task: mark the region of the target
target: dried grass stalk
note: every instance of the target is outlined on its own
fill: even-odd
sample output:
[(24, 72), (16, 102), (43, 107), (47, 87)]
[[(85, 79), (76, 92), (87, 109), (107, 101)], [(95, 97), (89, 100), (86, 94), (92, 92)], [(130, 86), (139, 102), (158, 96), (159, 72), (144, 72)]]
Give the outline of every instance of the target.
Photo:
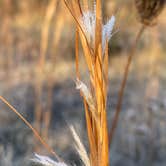
[(0, 95), (0, 100), (8, 106), (12, 111), (13, 112), (29, 127), (32, 131), (33, 132), (36, 139), (39, 140), (40, 143), (44, 146), (47, 151), (48, 149), (48, 152), (54, 156), (55, 156), (58, 161), (61, 162), (63, 161), (56, 153), (45, 141), (40, 135), (36, 129), (20, 114), (5, 98), (1, 96)]
[(140, 20), (143, 24), (140, 29), (132, 46), (127, 60), (127, 64), (126, 64), (122, 81), (121, 86), (119, 92), (115, 115), (113, 119), (109, 134), (109, 144), (111, 145), (113, 138), (114, 133), (118, 123), (119, 115), (120, 114), (122, 105), (124, 92), (127, 81), (128, 76), (131, 63), (132, 63), (133, 57), (134, 57), (137, 45), (141, 37), (147, 26), (153, 25), (154, 24), (157, 17), (161, 12), (163, 9), (165, 4), (165, 0), (135, 0), (135, 2), (140, 18)]
[[(79, 78), (76, 83), (77, 83), (77, 89), (79, 89), (83, 98), (85, 110), (86, 121), (90, 152), (89, 157), (91, 166), (109, 166), (109, 147), (108, 138), (107, 115), (106, 110), (108, 75), (108, 40), (110, 39), (115, 19), (113, 16), (106, 25), (102, 25), (102, 11), (101, 0), (96, 0), (94, 8), (94, 11), (90, 11), (88, 5), (87, 1), (84, 0), (83, 4), (86, 4), (86, 10), (81, 7), (81, 0), (64, 0), (65, 3), (71, 14), (75, 20), (77, 28), (76, 33), (76, 62), (77, 78)], [(79, 68), (79, 60), (78, 56), (79, 52), (78, 49), (79, 36), (81, 42), (87, 66), (89, 73), (89, 79), (90, 85), (86, 85), (80, 81)]]

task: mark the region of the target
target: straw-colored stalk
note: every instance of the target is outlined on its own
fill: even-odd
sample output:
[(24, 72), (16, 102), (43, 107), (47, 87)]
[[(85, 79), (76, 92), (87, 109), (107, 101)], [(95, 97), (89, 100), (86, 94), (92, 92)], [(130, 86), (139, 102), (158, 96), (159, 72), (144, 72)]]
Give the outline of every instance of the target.
[(0, 96), (0, 100), (8, 106), (11, 110), (13, 112), (27, 125), (25, 126), (28, 126), (30, 130), (32, 130), (33, 133), (36, 139), (44, 146), (46, 150), (56, 158), (59, 162), (63, 162), (63, 161), (57, 154), (45, 141), (40, 135), (39, 133), (27, 120), (14, 108), (4, 97)]
[[(109, 166), (109, 152), (108, 133), (107, 120), (106, 105), (107, 101), (108, 67), (108, 40), (110, 39), (113, 26), (114, 22), (114, 18), (113, 16), (109, 22), (105, 25), (102, 24), (102, 19), (101, 0), (97, 0), (94, 9), (94, 13), (89, 10), (87, 0), (82, 1), (86, 4), (85, 9), (81, 7), (81, 2), (78, 0), (64, 0), (65, 4), (74, 18), (76, 23), (76, 56), (76, 71), (77, 75), (76, 88), (80, 90), (82, 96), (84, 101), (85, 112), (89, 145), (90, 152), (89, 156), (90, 160), (90, 166)], [(87, 66), (89, 73), (89, 77), (90, 85), (86, 86), (80, 79), (79, 68), (79, 39), (81, 41), (85, 59), (87, 64)]]
[[(45, 141), (40, 135), (38, 131), (20, 114), (4, 97), (0, 96), (0, 100), (10, 108), (12, 112), (14, 112), (25, 124), (33, 133), (35, 137), (45, 148), (48, 152), (56, 158), (56, 161), (55, 161), (50, 158), (46, 156), (39, 155), (35, 153), (35, 155), (33, 159), (31, 159), (32, 162), (38, 164), (36, 165), (51, 166), (67, 166), (67, 165), (62, 158), (60, 158), (57, 154)], [(72, 134), (75, 141), (75, 146), (76, 150), (80, 156), (85, 166), (90, 166), (90, 163), (89, 158), (87, 154), (86, 150), (80, 139), (73, 126), (70, 126), (70, 129)]]
[(111, 145), (115, 131), (116, 128), (118, 123), (119, 117), (121, 110), (123, 99), (125, 87), (126, 85), (129, 72), (131, 63), (132, 63), (133, 58), (135, 54), (136, 48), (140, 38), (143, 33), (145, 29), (145, 26), (142, 26), (137, 35), (129, 55), (127, 59), (127, 62), (125, 67), (123, 76), (121, 85), (119, 91), (118, 95), (118, 99), (116, 109), (115, 114), (113, 118), (112, 124), (109, 132), (109, 145)]
[(143, 33), (147, 27), (148, 26), (154, 25), (158, 15), (161, 13), (164, 8), (165, 2), (165, 0), (135, 0), (135, 4), (138, 11), (138, 12), (142, 25), (131, 48), (127, 61), (127, 63), (125, 67), (124, 73), (121, 85), (119, 92), (117, 105), (115, 115), (113, 119), (111, 128), (109, 134), (109, 141), (110, 146), (111, 144), (115, 130), (117, 126), (120, 112), (121, 112), (121, 107), (122, 105), (124, 92), (131, 64), (134, 56), (135, 56), (136, 49), (139, 41)]

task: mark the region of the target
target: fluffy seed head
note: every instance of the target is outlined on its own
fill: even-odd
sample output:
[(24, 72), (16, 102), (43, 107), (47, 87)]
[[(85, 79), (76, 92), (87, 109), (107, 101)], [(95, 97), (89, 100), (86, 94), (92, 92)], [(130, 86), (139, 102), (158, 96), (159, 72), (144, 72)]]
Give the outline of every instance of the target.
[(76, 132), (73, 126), (70, 126), (70, 129), (72, 134), (75, 141), (75, 147), (81, 159), (85, 166), (90, 166), (90, 161), (88, 155), (84, 146), (80, 139), (80, 138)]
[[(81, 25), (84, 32), (91, 48), (94, 48), (95, 42), (95, 37), (96, 21), (96, 17), (95, 13), (91, 12), (92, 11), (87, 11), (86, 13), (85, 11), (80, 19)], [(112, 32), (115, 22), (115, 18), (113, 15), (108, 22), (104, 25), (102, 27), (102, 48), (104, 53), (106, 42), (107, 40), (108, 42), (111, 38), (112, 34)]]
[(80, 90), (80, 91), (85, 98), (90, 108), (91, 107), (94, 111), (95, 108), (93, 98), (90, 91), (86, 85), (81, 81), (78, 79), (76, 81), (76, 89)]
[(95, 29), (96, 21), (95, 14), (89, 11), (85, 12), (84, 12), (81, 18), (81, 24), (82, 26), (88, 41), (91, 46), (94, 47), (95, 35)]

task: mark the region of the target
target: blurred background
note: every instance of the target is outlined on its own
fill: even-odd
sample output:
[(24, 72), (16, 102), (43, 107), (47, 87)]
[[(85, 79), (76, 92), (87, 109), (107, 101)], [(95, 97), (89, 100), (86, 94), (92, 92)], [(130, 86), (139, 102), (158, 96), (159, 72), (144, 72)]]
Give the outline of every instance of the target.
[[(75, 88), (75, 61), (74, 63), (75, 28), (74, 21), (64, 5), (63, 1), (53, 0), (0, 0), (0, 95), (4, 97), (36, 128), (51, 147), (66, 161), (71, 164), (75, 163), (80, 165), (80, 159), (74, 147), (74, 141), (69, 129), (69, 125), (73, 125), (88, 150), (88, 144), (83, 105), (79, 93)], [(163, 11), (159, 17), (156, 26), (149, 27), (142, 36), (138, 46), (134, 60), (132, 64), (125, 92), (123, 104), (118, 126), (111, 149), (110, 160), (112, 166), (166, 166), (166, 31), (166, 18), (165, 20), (166, 11)], [(105, 0), (103, 4), (104, 18), (105, 23), (113, 13), (116, 17), (116, 25), (114, 29), (114, 34), (109, 44), (109, 74), (108, 115), (109, 125), (114, 115), (117, 101), (118, 91), (120, 87), (127, 58), (131, 46), (141, 25), (139, 21), (133, 0)], [(31, 130), (4, 104), (0, 100), (0, 166), (28, 166), (32, 164), (29, 159), (33, 157), (34, 152), (41, 154), (49, 155), (42, 145), (35, 139)], [(82, 81), (87, 79), (88, 75), (82, 53), (80, 48), (80, 68)]]

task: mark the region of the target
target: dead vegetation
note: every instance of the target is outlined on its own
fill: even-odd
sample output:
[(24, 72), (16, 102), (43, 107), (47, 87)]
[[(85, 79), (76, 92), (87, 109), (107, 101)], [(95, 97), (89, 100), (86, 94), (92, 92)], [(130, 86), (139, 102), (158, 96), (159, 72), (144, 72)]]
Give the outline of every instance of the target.
[[(116, 165), (120, 162), (127, 165), (137, 165), (135, 161), (142, 165), (152, 165), (153, 162), (162, 164), (166, 162), (162, 157), (166, 154), (162, 148), (166, 146), (165, 141), (164, 127), (165, 123), (162, 119), (165, 116), (163, 112), (165, 109), (165, 95), (163, 91), (165, 79), (164, 78), (164, 67), (165, 61), (163, 57), (165, 49), (162, 45), (164, 36), (163, 31), (159, 32), (165, 25), (161, 11), (164, 9), (165, 1), (154, 1), (151, 3), (140, 1), (135, 1), (137, 10), (142, 26), (139, 31), (139, 22), (134, 22), (134, 18), (129, 18), (127, 6), (122, 8), (123, 17), (116, 14), (109, 19), (103, 17), (108, 15), (108, 11), (105, 11), (105, 4), (110, 4), (111, 11), (117, 11), (118, 5), (124, 6), (119, 1), (115, 3), (106, 0), (104, 6), (101, 0), (93, 2), (85, 0), (81, 1), (77, 0), (66, 0), (62, 3), (55, 0), (50, 0), (48, 4), (44, 1), (40, 3), (41, 7), (37, 8), (40, 14), (31, 19), (38, 24), (26, 25), (20, 24), (18, 20), (12, 21), (10, 12), (17, 9), (10, 7), (12, 2), (9, 0), (4, 4), (7, 9), (3, 18), (4, 22), (3, 35), (1, 39), (5, 38), (5, 43), (0, 47), (1, 69), (0, 74), (2, 82), (0, 86), (2, 90), (0, 94), (0, 99), (16, 113), (34, 133), (36, 138), (44, 145), (45, 149), (57, 159), (57, 163), (44, 156), (37, 155), (35, 161), (41, 164), (46, 161), (50, 164), (59, 165), (57, 164), (66, 165), (56, 152), (58, 146), (63, 147), (63, 144), (70, 144), (71, 138), (66, 141), (67, 134), (56, 142), (56, 135), (60, 135), (61, 128), (58, 133), (54, 131), (53, 124), (60, 120), (58, 117), (66, 109), (62, 108), (66, 105), (68, 110), (73, 109), (73, 112), (67, 113), (66, 118), (67, 123), (74, 123), (81, 126), (82, 136), (79, 138), (74, 129), (71, 128), (76, 144), (76, 149), (84, 165), (101, 166)], [(34, 95), (34, 112), (32, 124), (25, 118), (15, 108), (3, 96), (8, 93), (20, 83), (24, 84), (28, 84), (33, 87)], [(124, 38), (118, 39), (115, 44), (113, 39), (109, 43), (112, 33), (115, 19), (125, 25), (121, 33), (123, 33), (128, 42), (119, 44)], [(79, 117), (74, 109), (82, 109), (80, 100), (75, 103), (79, 95), (74, 93), (74, 84), (67, 83), (74, 78), (76, 85), (76, 89), (80, 90), (80, 95), (83, 100), (87, 136), (82, 124), (79, 124), (79, 118), (83, 118), (83, 111)], [(32, 27), (29, 37), (29, 42), (34, 43), (29, 46), (27, 41), (18, 44), (16, 34), (20, 34), (19, 30), (25, 28)], [(7, 154), (7, 159), (3, 158), (5, 151), (3, 144), (0, 153), (2, 160), (0, 164), (7, 165), (14, 163), (13, 150)], [(34, 139), (28, 146), (34, 147), (35, 152), (42, 153), (43, 149)], [(57, 91), (61, 88), (53, 89), (60, 84), (62, 88), (69, 86), (62, 94)], [(150, 31), (148, 26), (154, 25), (160, 13), (161, 18), (153, 29), (156, 29)], [(127, 27), (124, 22), (125, 16), (127, 16), (126, 20), (133, 22), (133, 27)], [(75, 59), (71, 58), (66, 60), (65, 55), (72, 56), (75, 54)], [(117, 51), (109, 53), (113, 45)], [(155, 33), (157, 36), (148, 34), (147, 30)], [(143, 154), (148, 152), (148, 157), (143, 157)], [(129, 55), (128, 57), (116, 55), (125, 54)], [(75, 30), (75, 49), (73, 38)], [(23, 2), (23, 10), (27, 4)], [(62, 105), (54, 104), (62, 101)], [(28, 150), (27, 156), (33, 152)], [(141, 110), (142, 117), (137, 113)], [(18, 18), (18, 14), (13, 16), (13, 18)], [(153, 43), (147, 40), (153, 38)], [(156, 152), (159, 157), (154, 157)], [(138, 34), (134, 40), (136, 33), (138, 30)], [(116, 57), (110, 57), (113, 53)], [(78, 157), (73, 160), (79, 161)], [(4, 57), (5, 53), (7, 56), (6, 60)], [(43, 12), (44, 17), (40, 18)], [(112, 37), (117, 38), (118, 34)], [(128, 74), (131, 69), (131, 76)], [(109, 153), (113, 151), (113, 156)], [(61, 158), (65, 158), (65, 153)], [(30, 13), (24, 18), (29, 17)], [(19, 27), (16, 33), (16, 27)], [(76, 71), (74, 71), (74, 62)], [(116, 138), (113, 142), (113, 136)], [(130, 156), (125, 158), (126, 154)], [(121, 26), (119, 22), (117, 26)], [(151, 43), (153, 47), (149, 47)], [(115, 85), (111, 84), (115, 81)], [(52, 111), (56, 109), (56, 113)], [(88, 141), (84, 141), (85, 137)], [(56, 114), (57, 117), (52, 117)], [(31, 100), (27, 98), (24, 100)], [(121, 155), (120, 159), (117, 158)]]

